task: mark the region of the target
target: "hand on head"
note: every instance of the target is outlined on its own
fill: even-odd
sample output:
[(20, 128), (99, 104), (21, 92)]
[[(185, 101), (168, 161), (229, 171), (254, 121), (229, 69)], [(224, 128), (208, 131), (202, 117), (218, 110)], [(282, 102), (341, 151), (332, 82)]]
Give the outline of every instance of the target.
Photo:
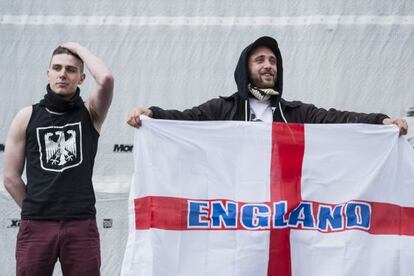
[(399, 131), (400, 135), (406, 135), (408, 131), (408, 126), (407, 121), (401, 118), (397, 118), (393, 119), (389, 118), (387, 118), (383, 120), (383, 124), (385, 125), (389, 125), (394, 124), (399, 128)]
[(133, 108), (129, 113), (128, 117), (127, 122), (130, 126), (138, 128), (141, 126), (141, 122), (140, 115), (144, 115), (150, 117), (152, 117), (152, 112), (150, 109), (142, 108)]
[(60, 46), (65, 48), (74, 53), (77, 53), (77, 50), (81, 47), (82, 47), (79, 43), (73, 42), (66, 42), (61, 45)]

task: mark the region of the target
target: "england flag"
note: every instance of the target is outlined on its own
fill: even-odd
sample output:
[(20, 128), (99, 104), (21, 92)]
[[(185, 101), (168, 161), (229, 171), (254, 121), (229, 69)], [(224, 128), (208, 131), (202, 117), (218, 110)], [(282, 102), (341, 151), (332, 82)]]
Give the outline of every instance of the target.
[(188, 122), (145, 119), (141, 127), (135, 131), (134, 154), (135, 168), (129, 200), (129, 237), (122, 267), (122, 275), (212, 275), (349, 276), (414, 276), (414, 150), (399, 133), (395, 126), (356, 124), (305, 125), (297, 124), (242, 122)]

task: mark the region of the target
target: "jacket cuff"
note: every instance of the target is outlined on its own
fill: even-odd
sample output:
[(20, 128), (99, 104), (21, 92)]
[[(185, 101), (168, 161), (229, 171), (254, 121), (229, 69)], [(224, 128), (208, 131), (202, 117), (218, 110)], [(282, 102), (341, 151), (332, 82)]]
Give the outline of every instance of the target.
[(162, 115), (163, 109), (160, 108), (155, 106), (152, 106), (147, 109), (151, 110), (152, 114), (152, 118), (157, 119), (162, 119)]
[(376, 124), (383, 124), (383, 120), (387, 118), (388, 118), (390, 117), (384, 114), (379, 114), (375, 117), (378, 117), (375, 119), (377, 119), (375, 123)]

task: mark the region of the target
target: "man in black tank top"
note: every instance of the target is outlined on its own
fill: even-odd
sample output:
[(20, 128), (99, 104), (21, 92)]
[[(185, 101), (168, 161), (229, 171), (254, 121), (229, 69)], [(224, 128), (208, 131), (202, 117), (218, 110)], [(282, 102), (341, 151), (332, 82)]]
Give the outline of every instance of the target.
[[(16, 275), (52, 275), (55, 263), (59, 259), (64, 275), (100, 275), (100, 252), (99, 235), (96, 224), (95, 197), (92, 182), (92, 174), (100, 130), (112, 100), (114, 80), (111, 71), (101, 60), (84, 47), (76, 43), (68, 42), (54, 49), (47, 74), (49, 80), (44, 98), (38, 103), (20, 110), (12, 121), (7, 138), (4, 156), (4, 184), (7, 190), (21, 209), (21, 222), (16, 245)], [(84, 63), (96, 81), (96, 85), (86, 102), (81, 99), (79, 86), (85, 80)], [(25, 162), (26, 166), (27, 184), (21, 179)]]

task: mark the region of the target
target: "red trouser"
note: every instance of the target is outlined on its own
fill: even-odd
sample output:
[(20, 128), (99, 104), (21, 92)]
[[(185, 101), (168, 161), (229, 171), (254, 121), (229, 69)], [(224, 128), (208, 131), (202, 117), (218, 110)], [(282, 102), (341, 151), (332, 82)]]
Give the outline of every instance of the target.
[(99, 235), (95, 219), (87, 219), (83, 220), (48, 221), (34, 220), (22, 220), (17, 238), (16, 253), (16, 276), (28, 275), (33, 276), (43, 276), (52, 275), (55, 264), (58, 258), (61, 265), (63, 275), (67, 276), (76, 275), (100, 275), (100, 248)]

